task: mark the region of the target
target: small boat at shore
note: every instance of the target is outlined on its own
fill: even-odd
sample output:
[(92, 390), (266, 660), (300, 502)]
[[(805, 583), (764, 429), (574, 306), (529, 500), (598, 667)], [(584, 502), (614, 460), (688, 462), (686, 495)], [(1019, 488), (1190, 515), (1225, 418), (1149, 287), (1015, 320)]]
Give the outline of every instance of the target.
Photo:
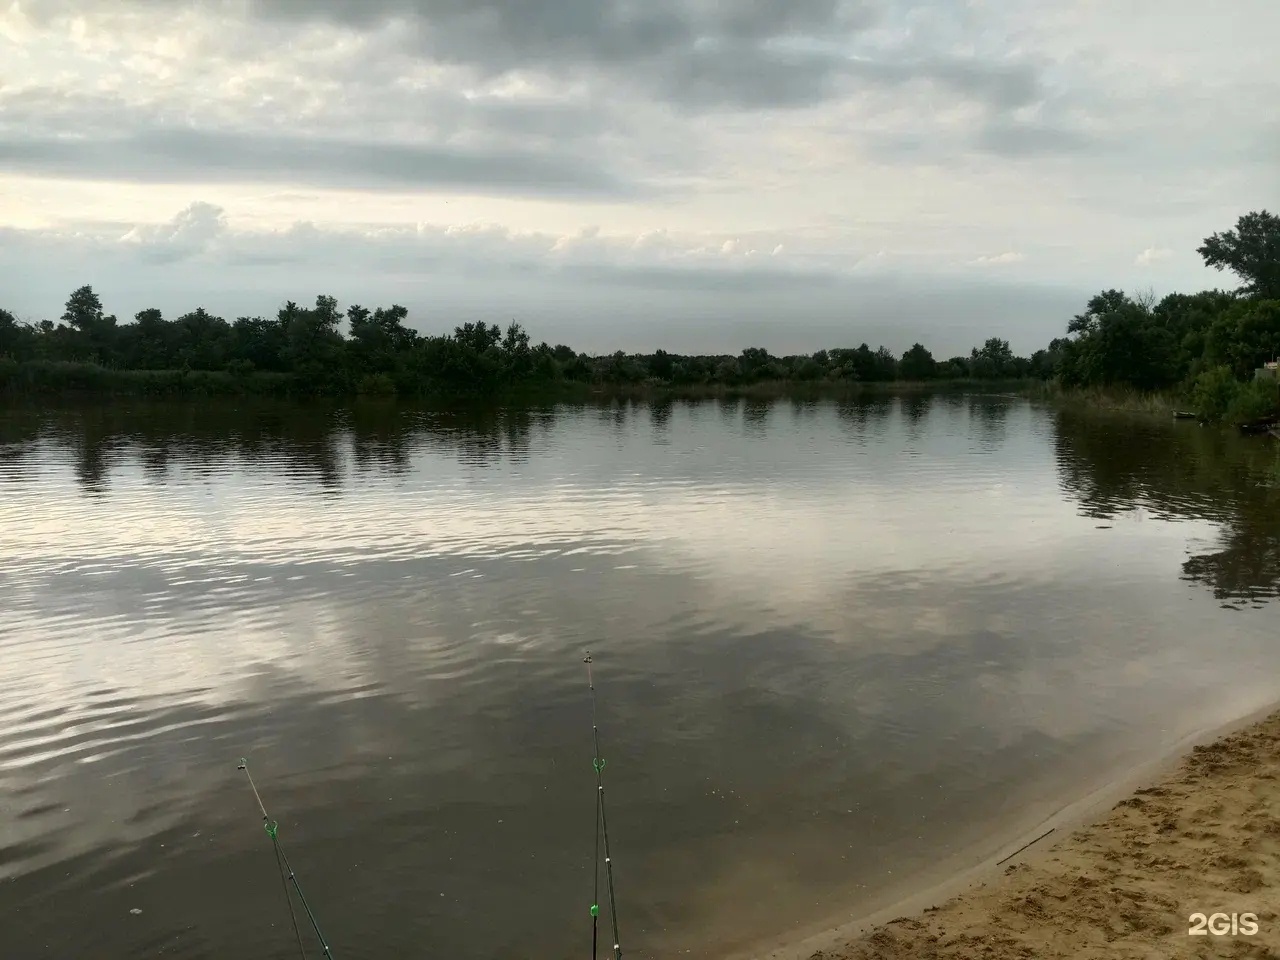
[(1198, 415), (1194, 412), (1182, 411), (1173, 411), (1173, 418), (1183, 420), (1197, 419)]
[(1268, 417), (1250, 421), (1239, 424), (1239, 429), (1242, 434), (1259, 434), (1270, 433), (1280, 426), (1280, 421), (1275, 417)]

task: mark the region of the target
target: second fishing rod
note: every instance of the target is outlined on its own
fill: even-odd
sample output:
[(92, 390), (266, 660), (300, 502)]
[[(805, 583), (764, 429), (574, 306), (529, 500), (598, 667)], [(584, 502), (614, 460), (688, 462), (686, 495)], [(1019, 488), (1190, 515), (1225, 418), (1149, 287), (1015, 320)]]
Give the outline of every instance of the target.
[(598, 948), (599, 888), (601, 843), (603, 842), (604, 866), (610, 918), (612, 927), (614, 960), (621, 960), (622, 954), (620, 943), (613, 870), (608, 831), (603, 780), (602, 776), (605, 762), (601, 754), (595, 689), (592, 671), (592, 655), (588, 650), (584, 659), (587, 670), (591, 699), (593, 742), (594, 748), (593, 766), (596, 776), (596, 811), (593, 903), (590, 910), (592, 918), (592, 960), (597, 960)]
[(302, 960), (306, 960), (306, 952), (294, 909), (290, 888), (291, 884), (319, 941), (324, 957), (332, 960), (333, 955), (330, 946), (321, 931), (316, 918), (303, 892), (278, 836), (278, 822), (270, 818), (248, 767), (247, 758), (241, 758), (237, 769), (245, 773), (263, 819), (263, 826), (272, 842), (294, 933)]

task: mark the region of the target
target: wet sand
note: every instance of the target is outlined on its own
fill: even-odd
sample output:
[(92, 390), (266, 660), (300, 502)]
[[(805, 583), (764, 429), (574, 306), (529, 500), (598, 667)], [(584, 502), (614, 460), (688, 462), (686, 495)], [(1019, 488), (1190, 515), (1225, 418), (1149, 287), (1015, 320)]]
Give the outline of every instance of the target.
[[(810, 939), (785, 953), (814, 960), (995, 960), (1114, 958), (1140, 960), (1175, 958), (1280, 958), (1280, 712), (1192, 748), (1181, 760), (1092, 819), (1090, 825), (1059, 829), (999, 864), (987, 863), (962, 893), (930, 903), (903, 904), (888, 916), (845, 926)], [(1234, 936), (1228, 919), (1212, 924), (1228, 932), (1189, 935), (1192, 914), (1256, 914), (1257, 933), (1246, 936), (1238, 920)]]

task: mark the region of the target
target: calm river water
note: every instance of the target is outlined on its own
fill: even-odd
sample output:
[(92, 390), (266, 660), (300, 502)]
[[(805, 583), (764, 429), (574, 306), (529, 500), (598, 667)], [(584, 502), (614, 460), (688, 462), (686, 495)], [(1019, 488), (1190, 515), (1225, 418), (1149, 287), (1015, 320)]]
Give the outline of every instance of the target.
[(1276, 596), (1280, 586), (1280, 493), (1264, 484), (1275, 448), (1177, 422), (1055, 411), (1009, 397), (948, 396), (833, 402), (714, 401), (445, 412), (394, 406), (318, 407), (130, 404), (0, 409), (0, 902), (5, 958), (297, 957), (274, 857), (238, 758), (245, 756), (336, 958), (588, 956), (595, 785), (584, 649), (594, 654), (622, 945), (628, 957), (719, 956), (859, 913), (961, 851), (997, 853), (1014, 833), (1187, 734), (1280, 699)]

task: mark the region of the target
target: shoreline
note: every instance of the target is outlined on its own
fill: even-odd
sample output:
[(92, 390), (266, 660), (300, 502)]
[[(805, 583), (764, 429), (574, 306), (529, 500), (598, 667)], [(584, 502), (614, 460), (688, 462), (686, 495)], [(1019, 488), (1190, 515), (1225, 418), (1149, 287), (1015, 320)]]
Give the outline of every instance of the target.
[(0, 398), (25, 399), (200, 400), (214, 397), (241, 400), (278, 400), (298, 402), (472, 404), (564, 402), (599, 400), (675, 401), (726, 398), (803, 399), (959, 393), (983, 394), (1015, 392), (1024, 397), (1043, 387), (1043, 381), (1030, 377), (857, 380), (830, 378), (690, 381), (686, 382), (648, 378), (634, 381), (559, 378), (543, 381), (494, 383), (485, 389), (462, 389), (439, 383), (401, 391), (389, 380), (374, 391), (350, 382), (315, 384), (293, 373), (191, 369), (115, 369), (88, 363), (60, 361), (32, 361), (14, 365), (0, 366)]
[[(1030, 829), (1023, 828), (995, 850), (959, 852), (928, 874), (853, 917), (759, 945), (728, 960), (905, 960), (918, 957), (945, 960), (1095, 957), (1103, 945), (1107, 956), (1142, 958), (1223, 955), (1264, 958), (1280, 945), (1274, 890), (1280, 887), (1280, 732), (1280, 701), (1231, 720), (1207, 726), (1178, 739), (1170, 748), (1057, 809)], [(1254, 936), (1188, 936), (1186, 926), (1191, 912), (1256, 912), (1260, 929)], [(1094, 885), (1129, 897), (1128, 901), (1082, 908), (1081, 901), (1098, 899)], [(1214, 865), (1239, 876), (1215, 887)], [(1236, 824), (1226, 809), (1233, 804), (1251, 813)], [(1134, 905), (1155, 902), (1156, 920)], [(1130, 917), (1134, 929), (1117, 931)], [(1177, 829), (1191, 823), (1211, 829)], [(1142, 855), (1158, 844), (1160, 854)], [(1100, 879), (1123, 880), (1108, 887)], [(1094, 896), (1075, 896), (1086, 887)]]

